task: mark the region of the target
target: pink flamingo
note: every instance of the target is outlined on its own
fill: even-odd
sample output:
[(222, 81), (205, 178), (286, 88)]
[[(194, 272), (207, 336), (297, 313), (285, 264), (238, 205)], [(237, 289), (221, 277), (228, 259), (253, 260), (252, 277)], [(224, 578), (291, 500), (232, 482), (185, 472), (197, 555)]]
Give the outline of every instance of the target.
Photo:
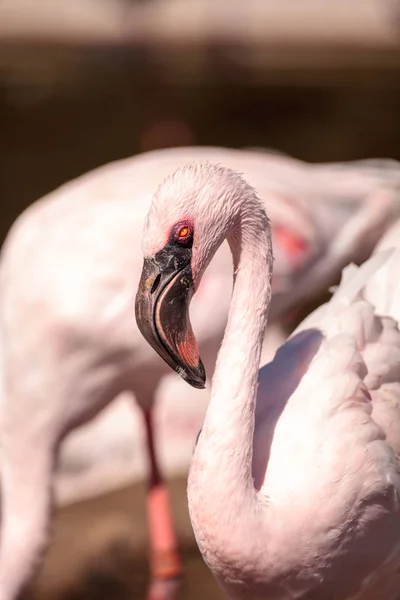
[(273, 361), (259, 371), (261, 348), (271, 295), (272, 249), (270, 225), (263, 206), (254, 190), (236, 171), (209, 164), (191, 164), (175, 172), (159, 187), (146, 218), (143, 237), (144, 266), (136, 300), (136, 316), (139, 328), (149, 343), (184, 380), (197, 387), (205, 383), (205, 372), (188, 316), (188, 304), (217, 248), (227, 237), (233, 257), (234, 284), (227, 326), (215, 367), (210, 400), (189, 473), (188, 496), (191, 521), (201, 553), (223, 590), (234, 600), (288, 599), (396, 600), (400, 582), (400, 429), (389, 424), (400, 419), (400, 334), (395, 320), (375, 314), (373, 305), (362, 297), (361, 290), (392, 251), (377, 254), (360, 268), (350, 265), (343, 274), (341, 283), (331, 301), (311, 314), (278, 351)]
[[(400, 209), (396, 186), (399, 169), (397, 163), (311, 166), (287, 157), (272, 154), (216, 148), (181, 148), (152, 152), (107, 165), (66, 184), (29, 208), (15, 223), (5, 243), (0, 266), (0, 310), (2, 365), (3, 370), (1, 411), (2, 525), (0, 553), (0, 600), (13, 600), (37, 569), (48, 540), (53, 474), (61, 443), (70, 431), (90, 420), (123, 390), (133, 394), (141, 408), (146, 431), (149, 463), (149, 492), (147, 502), (149, 524), (152, 583), (148, 598), (174, 599), (182, 570), (170, 511), (167, 489), (157, 460), (152, 421), (154, 396), (168, 367), (154, 354), (136, 330), (132, 317), (131, 296), (140, 278), (141, 258), (135, 250), (155, 184), (185, 160), (211, 158), (243, 171), (268, 201), (274, 224), (273, 231), (276, 254), (273, 304), (270, 311), (275, 319), (292, 306), (331, 283), (339, 268), (362, 251), (368, 253)], [(226, 246), (213, 262), (194, 301), (192, 317), (201, 334), (202, 349), (211, 369), (226, 321), (230, 294), (229, 256)]]

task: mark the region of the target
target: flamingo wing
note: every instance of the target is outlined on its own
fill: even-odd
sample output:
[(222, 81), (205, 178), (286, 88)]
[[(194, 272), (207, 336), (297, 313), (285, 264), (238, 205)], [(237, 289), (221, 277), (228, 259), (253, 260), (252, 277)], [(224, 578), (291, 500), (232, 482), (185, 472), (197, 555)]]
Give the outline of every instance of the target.
[(370, 589), (385, 589), (385, 598), (395, 598), (400, 582), (398, 570), (400, 563), (400, 468), (398, 451), (400, 447), (400, 334), (396, 323), (390, 318), (376, 316), (373, 305), (362, 297), (361, 292), (366, 283), (391, 254), (387, 252), (375, 255), (360, 268), (352, 266), (344, 272), (340, 286), (329, 303), (318, 309), (304, 321), (277, 353), (275, 360), (260, 371), (254, 439), (253, 475), (261, 501), (267, 506), (271, 517), (272, 537), (276, 544), (275, 562), (283, 570), (292, 593), (302, 591), (305, 598), (317, 579), (320, 595), (326, 587), (326, 597), (361, 599), (369, 598)]

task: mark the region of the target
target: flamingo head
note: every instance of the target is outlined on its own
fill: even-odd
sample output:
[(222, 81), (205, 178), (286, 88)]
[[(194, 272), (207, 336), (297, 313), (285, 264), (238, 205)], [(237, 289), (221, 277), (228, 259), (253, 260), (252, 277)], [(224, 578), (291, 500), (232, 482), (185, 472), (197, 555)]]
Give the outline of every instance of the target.
[(187, 382), (197, 388), (204, 388), (206, 377), (204, 366), (200, 358), (197, 342), (190, 323), (189, 314), (190, 301), (199, 284), (203, 273), (217, 249), (233, 226), (240, 211), (243, 192), (254, 193), (238, 173), (220, 166), (206, 163), (188, 165), (179, 169), (162, 183), (154, 197), (145, 222), (143, 238), (144, 263), (135, 303), (136, 320), (141, 333), (158, 354)]

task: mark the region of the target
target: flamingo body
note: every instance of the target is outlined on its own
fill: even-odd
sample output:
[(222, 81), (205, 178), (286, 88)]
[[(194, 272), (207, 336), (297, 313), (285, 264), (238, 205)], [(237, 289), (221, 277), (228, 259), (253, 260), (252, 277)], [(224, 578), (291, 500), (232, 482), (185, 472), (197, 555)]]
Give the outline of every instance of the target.
[[(136, 299), (136, 316), (141, 332), (162, 357), (168, 348), (168, 360), (187, 381), (197, 383), (203, 372), (195, 341), (184, 320), (177, 338), (186, 340), (184, 348), (174, 344), (176, 332), (170, 329), (170, 312), (164, 310), (165, 298), (172, 300), (186, 283), (177, 275), (164, 293), (163, 274), (165, 255), (170, 261), (180, 250), (179, 232), (182, 221), (190, 228), (192, 245), (184, 273), (190, 273), (194, 292), (218, 245), (227, 237), (234, 260), (234, 287), (227, 326), (215, 369), (206, 417), (192, 460), (188, 484), (189, 511), (194, 531), (202, 555), (227, 595), (234, 600), (274, 600), (334, 598), (338, 600), (397, 600), (400, 580), (400, 464), (398, 458), (400, 440), (398, 427), (388, 425), (399, 421), (400, 379), (400, 333), (396, 322), (388, 316), (378, 315), (373, 304), (362, 296), (365, 287), (392, 252), (378, 253), (359, 268), (349, 265), (331, 301), (308, 316), (277, 353), (273, 361), (259, 371), (259, 360), (271, 293), (272, 250), (270, 225), (256, 193), (236, 172), (214, 165), (197, 163), (180, 169), (164, 181), (154, 198), (145, 223), (143, 238), (144, 273), (159, 283), (156, 292), (141, 281)], [(159, 317), (149, 322), (153, 310)]]

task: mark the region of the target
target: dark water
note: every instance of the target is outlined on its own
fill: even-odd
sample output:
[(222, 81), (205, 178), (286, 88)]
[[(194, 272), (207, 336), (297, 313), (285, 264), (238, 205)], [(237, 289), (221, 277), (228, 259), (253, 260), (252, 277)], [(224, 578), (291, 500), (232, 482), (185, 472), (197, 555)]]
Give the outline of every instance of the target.
[[(145, 488), (142, 483), (128, 488), (70, 506), (57, 512), (53, 532), (53, 540), (41, 572), (35, 584), (24, 597), (24, 600), (135, 600), (144, 599), (148, 580), (147, 547), (147, 534), (145, 508)], [(187, 507), (185, 479), (171, 481), (170, 487), (175, 521), (184, 563), (185, 581), (180, 600), (195, 600), (200, 599), (218, 600), (224, 598), (199, 554), (192, 534)]]

